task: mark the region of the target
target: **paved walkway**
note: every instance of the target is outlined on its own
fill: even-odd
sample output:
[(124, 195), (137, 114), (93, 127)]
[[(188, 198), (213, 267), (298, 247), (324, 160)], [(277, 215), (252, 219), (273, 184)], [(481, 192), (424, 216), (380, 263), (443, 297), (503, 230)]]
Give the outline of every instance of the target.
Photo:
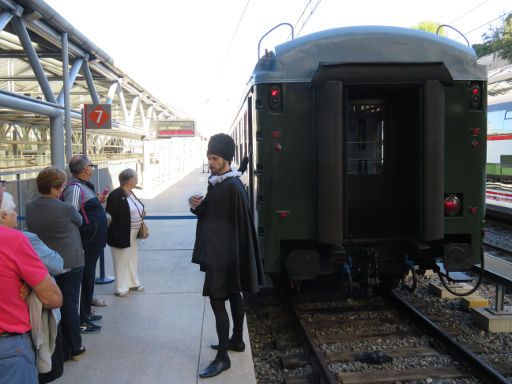
[[(54, 383), (102, 383), (117, 384), (171, 383), (182, 384), (255, 383), (251, 350), (246, 326), (244, 331), (247, 349), (244, 353), (229, 352), (233, 368), (212, 379), (199, 379), (198, 374), (216, 355), (209, 345), (217, 342), (213, 315), (208, 300), (202, 296), (203, 275), (198, 266), (190, 262), (195, 234), (196, 220), (190, 219), (180, 220), (147, 220), (151, 236), (139, 244), (139, 273), (141, 282), (146, 289), (146, 293), (132, 293), (131, 297), (123, 299), (113, 295), (113, 284), (95, 286), (96, 295), (107, 301), (108, 306), (96, 309), (96, 313), (105, 316), (101, 323), (103, 330), (101, 334), (83, 336), (83, 343), (87, 349), (86, 355), (78, 362), (65, 362), (63, 376)], [(205, 193), (207, 176), (198, 169), (150, 200), (143, 200), (149, 216), (176, 215), (191, 215), (188, 210), (187, 199), (190, 194), (200, 191)], [(105, 254), (106, 275), (113, 275), (110, 250), (107, 246)]]

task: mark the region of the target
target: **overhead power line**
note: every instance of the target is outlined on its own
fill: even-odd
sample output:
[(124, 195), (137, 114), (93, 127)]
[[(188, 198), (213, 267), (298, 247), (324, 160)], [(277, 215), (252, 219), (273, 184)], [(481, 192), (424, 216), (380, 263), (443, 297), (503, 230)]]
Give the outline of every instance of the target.
[(491, 0), (486, 0), (484, 1), (478, 5), (466, 12), (460, 16), (449, 22), (448, 24), (452, 24), (457, 21), (461, 19), (467, 15), (471, 13), (482, 6), (483, 5), (489, 2)]
[(247, 0), (246, 4), (240, 16), (237, 24), (225, 52), (222, 59), (219, 64), (215, 73), (217, 78), (219, 73), (220, 72), (224, 65), (232, 46), (233, 42), (237, 35), (240, 26), (242, 22), (250, 2), (250, 0)]
[[(300, 28), (295, 34), (296, 37), (300, 35), (300, 33), (313, 14), (315, 12), (321, 1), (322, 0), (317, 0), (315, 4), (311, 6), (311, 10), (309, 14), (307, 15)], [(300, 15), (293, 26), (294, 31), (295, 31), (297, 26), (305, 14), (308, 7), (310, 7), (312, 0), (308, 0)], [(289, 33), (287, 40), (291, 37), (291, 33)]]
[(494, 19), (491, 20), (486, 22), (479, 26), (467, 32), (464, 33), (467, 34), (468, 34), (473, 32), (483, 27), (488, 25), (493, 22), (502, 18), (511, 13), (512, 11), (508, 11), (503, 13), (502, 14)]
[(304, 21), (301, 27), (297, 33), (296, 35), (299, 36), (302, 31), (304, 27), (307, 23), (317, 8), (321, 1), (322, 0), (317, 0), (316, 4), (312, 7), (310, 12), (306, 19)]

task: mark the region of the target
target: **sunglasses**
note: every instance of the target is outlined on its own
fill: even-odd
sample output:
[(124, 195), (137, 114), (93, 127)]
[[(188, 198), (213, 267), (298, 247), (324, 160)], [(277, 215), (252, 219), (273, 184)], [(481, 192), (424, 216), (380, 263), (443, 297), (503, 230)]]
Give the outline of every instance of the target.
[(5, 187), (7, 183), (7, 181), (5, 180), (0, 180), (0, 186)]

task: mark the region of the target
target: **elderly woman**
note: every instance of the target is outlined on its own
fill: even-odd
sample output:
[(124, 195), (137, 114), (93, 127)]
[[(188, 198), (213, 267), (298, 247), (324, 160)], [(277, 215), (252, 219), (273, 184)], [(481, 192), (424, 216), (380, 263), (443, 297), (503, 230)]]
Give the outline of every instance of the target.
[[(63, 258), (55, 251), (46, 246), (46, 244), (35, 234), (27, 231), (23, 231), (24, 234), (29, 240), (34, 249), (52, 276), (55, 276), (63, 272)], [(16, 205), (11, 194), (4, 192), (4, 196), (0, 206), (0, 224), (10, 228), (17, 228), (17, 218)]]
[(132, 191), (137, 184), (138, 180), (136, 172), (129, 168), (122, 171), (119, 175), (120, 187), (112, 191), (108, 197), (107, 201), (106, 210), (111, 216), (112, 220), (108, 230), (107, 242), (111, 247), (112, 256), (115, 278), (115, 294), (120, 297), (124, 298), (129, 297), (129, 290), (141, 292), (145, 291), (140, 283), (137, 270), (138, 268), (138, 246), (137, 237), (144, 215), (144, 206)]
[(26, 205), (26, 223), (29, 231), (37, 234), (44, 243), (63, 257), (66, 272), (56, 276), (56, 281), (63, 294), (63, 304), (61, 308), (62, 322), (62, 330), (71, 346), (71, 359), (75, 361), (79, 360), (85, 352), (82, 342), (80, 330), (79, 305), (79, 298), (84, 262), (84, 258), (79, 229), (82, 222), (82, 217), (72, 205), (59, 200), (62, 191), (67, 178), (65, 172), (55, 167), (47, 167), (40, 172), (37, 177), (37, 186), (40, 196)]

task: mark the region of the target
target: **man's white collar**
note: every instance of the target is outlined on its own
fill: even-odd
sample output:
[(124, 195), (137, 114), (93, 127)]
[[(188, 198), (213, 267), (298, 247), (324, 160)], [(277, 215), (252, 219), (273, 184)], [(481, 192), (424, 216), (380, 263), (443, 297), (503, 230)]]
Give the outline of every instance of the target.
[(229, 178), (234, 177), (239, 177), (243, 174), (242, 173), (237, 171), (231, 171), (221, 175), (211, 175), (208, 180), (208, 181), (212, 186), (218, 183), (220, 183)]

